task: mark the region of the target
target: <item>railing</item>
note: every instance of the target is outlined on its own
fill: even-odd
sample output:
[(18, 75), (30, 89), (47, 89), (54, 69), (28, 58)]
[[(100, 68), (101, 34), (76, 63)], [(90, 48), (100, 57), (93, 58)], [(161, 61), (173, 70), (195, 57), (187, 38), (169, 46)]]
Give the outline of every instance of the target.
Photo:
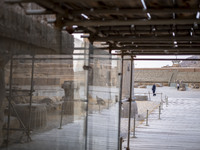
[[(165, 107), (168, 107), (168, 96), (165, 95), (163, 98), (163, 93), (155, 93), (159, 95), (160, 95), (160, 100), (158, 104), (159, 105), (157, 105), (151, 109), (146, 109), (145, 113), (145, 117), (143, 121), (140, 121), (138, 125), (137, 126), (136, 123), (138, 123), (137, 121), (137, 117), (134, 117), (133, 125), (133, 129), (131, 131), (132, 136), (133, 134), (132, 138), (135, 138), (136, 136), (137, 127), (140, 123), (141, 124), (145, 121), (146, 121), (145, 126), (149, 126), (152, 118), (154, 119), (156, 118), (160, 120), (161, 120), (161, 116), (164, 105), (163, 106), (164, 102), (166, 104)], [(120, 139), (120, 150), (122, 150), (125, 145), (125, 144), (122, 143), (127, 140), (125, 136), (121, 136)], [(126, 98), (122, 100), (121, 101), (123, 106), (123, 103), (129, 102), (131, 101), (127, 98)], [(145, 95), (149, 95), (154, 93), (147, 92), (149, 93), (135, 93), (135, 95), (141, 94)], [(148, 102), (152, 102), (154, 101), (150, 101)], [(151, 118), (148, 117), (151, 116)], [(127, 130), (126, 132), (128, 133)], [(134, 98), (133, 100), (135, 100)]]

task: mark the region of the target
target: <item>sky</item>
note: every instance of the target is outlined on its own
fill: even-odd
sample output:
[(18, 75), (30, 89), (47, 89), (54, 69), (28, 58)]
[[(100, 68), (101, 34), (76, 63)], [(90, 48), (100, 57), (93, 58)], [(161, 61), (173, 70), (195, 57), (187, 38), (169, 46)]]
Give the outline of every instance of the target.
[(73, 34), (74, 38), (76, 38), (82, 40), (84, 39), (80, 37), (82, 36), (80, 35), (84, 35), (82, 34)]
[[(164, 66), (168, 66), (166, 65), (172, 66), (172, 61), (146, 61), (142, 60), (144, 61), (135, 61), (135, 68), (160, 68)], [(188, 57), (190, 57), (190, 55), (187, 55), (183, 56), (138, 56), (135, 58), (161, 58), (170, 59), (174, 59), (178, 58), (180, 59), (184, 59)]]

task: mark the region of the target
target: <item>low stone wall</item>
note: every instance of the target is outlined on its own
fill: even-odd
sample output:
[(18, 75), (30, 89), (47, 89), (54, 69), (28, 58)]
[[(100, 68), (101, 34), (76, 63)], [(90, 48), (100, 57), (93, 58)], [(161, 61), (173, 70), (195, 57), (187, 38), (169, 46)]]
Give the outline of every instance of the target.
[[(149, 85), (149, 83), (162, 83), (165, 87), (165, 85), (169, 85), (171, 81), (172, 82), (181, 81), (185, 83), (200, 83), (200, 68), (183, 68), (177, 67), (179, 68), (156, 68), (158, 69), (152, 68), (136, 68), (134, 74), (134, 79), (135, 83), (139, 83), (139, 85)], [(173, 75), (173, 79), (172, 81), (172, 77)]]

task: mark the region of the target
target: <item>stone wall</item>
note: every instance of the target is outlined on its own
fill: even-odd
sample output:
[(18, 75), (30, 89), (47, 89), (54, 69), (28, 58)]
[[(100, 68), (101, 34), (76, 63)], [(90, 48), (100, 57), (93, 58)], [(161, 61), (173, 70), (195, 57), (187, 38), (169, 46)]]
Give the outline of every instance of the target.
[(52, 54), (59, 53), (72, 54), (74, 45), (73, 40), (73, 36), (69, 34), (66, 32), (61, 32), (60, 29), (57, 29), (50, 25), (49, 24), (48, 26), (46, 22), (39, 22), (38, 20), (34, 19), (30, 16), (26, 16), (25, 17), (23, 8), (19, 7), (19, 5), (8, 5), (3, 2), (5, 1), (0, 1), (0, 53), (7, 53), (12, 51), (12, 53), (17, 54), (28, 54), (32, 52), (39, 54)]
[(136, 68), (135, 70), (135, 74), (134, 78), (135, 82), (140, 83), (151, 83), (155, 82), (162, 83), (166, 83), (170, 84), (171, 83), (175, 83), (177, 80), (182, 81), (186, 83), (192, 83), (196, 82), (199, 83), (200, 81), (200, 68), (183, 68), (177, 67), (179, 68)]
[[(7, 62), (9, 57), (11, 53), (14, 54), (24, 54), (22, 55), (29, 54), (73, 54), (74, 42), (73, 36), (63, 31), (62, 33), (60, 29), (55, 28), (51, 25), (49, 25), (44, 21), (38, 21), (37, 17), (29, 16), (24, 15), (24, 8), (17, 4), (15, 5), (9, 5), (4, 3), (4, 0), (1, 0), (0, 3), (0, 146), (3, 141), (2, 133), (2, 129), (4, 116), (3, 112), (4, 108), (3, 107), (3, 103), (5, 100), (5, 89), (4, 72), (5, 68), (4, 67)], [(8, 75), (6, 75), (7, 79), (7, 86), (8, 84)], [(2, 61), (5, 57), (7, 61)]]

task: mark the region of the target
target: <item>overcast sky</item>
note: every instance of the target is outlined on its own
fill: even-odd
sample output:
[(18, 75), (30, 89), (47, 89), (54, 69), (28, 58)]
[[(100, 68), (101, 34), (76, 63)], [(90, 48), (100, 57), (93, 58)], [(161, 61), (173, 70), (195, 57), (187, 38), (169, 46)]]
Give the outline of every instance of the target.
[[(172, 65), (172, 61), (146, 61), (142, 60), (144, 61), (135, 61), (135, 68), (159, 68), (167, 65), (171, 66)], [(185, 56), (138, 56), (135, 58), (166, 58), (164, 59), (170, 58), (174, 59), (179, 58), (179, 59), (184, 58), (184, 59), (188, 57), (191, 57), (187, 55)]]

